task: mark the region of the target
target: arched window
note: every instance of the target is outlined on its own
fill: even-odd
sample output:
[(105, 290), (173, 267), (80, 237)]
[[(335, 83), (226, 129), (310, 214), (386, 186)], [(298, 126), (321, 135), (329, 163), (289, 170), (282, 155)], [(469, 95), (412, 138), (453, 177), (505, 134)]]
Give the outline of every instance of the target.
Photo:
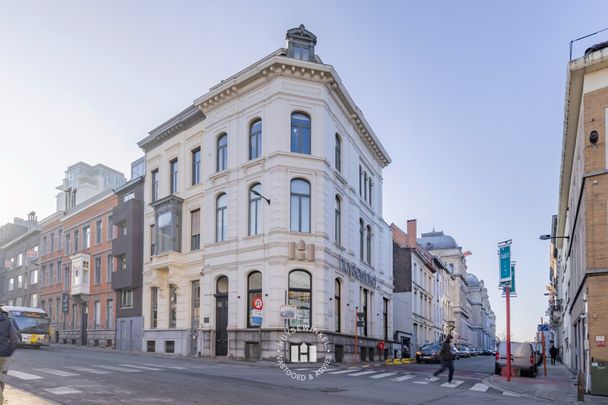
[(262, 203), (260, 195), (261, 191), (261, 186), (258, 182), (250, 188), (249, 193), (249, 212), (248, 216), (249, 226), (249, 235), (257, 235), (261, 233), (262, 221)]
[(261, 156), (262, 146), (262, 120), (258, 119), (250, 125), (249, 134), (249, 160), (255, 159)]
[(359, 225), (360, 223), (360, 227), (359, 231), (360, 235), (360, 241), (359, 245), (360, 249), (360, 260), (363, 261), (364, 259), (364, 255), (365, 251), (364, 247), (365, 241), (365, 237), (364, 232), (365, 234), (365, 228), (363, 220), (360, 217)]
[(229, 286), (228, 282), (228, 278), (226, 276), (222, 276), (217, 279), (216, 284), (216, 295), (227, 295)]
[(257, 316), (254, 320), (254, 315), (258, 315), (254, 311), (254, 302), (257, 298), (262, 299), (262, 276), (259, 271), (255, 271), (250, 273), (247, 279), (248, 290), (247, 297), (247, 311), (248, 315), (247, 320), (247, 327), (258, 327), (261, 323)]
[(341, 171), (341, 164), (342, 160), (341, 151), (342, 149), (341, 140), (338, 134), (336, 134), (335, 139), (335, 166), (336, 170)]
[(335, 329), (336, 333), (341, 331), (341, 285), (340, 281), (336, 277), (335, 282), (335, 293), (334, 300), (335, 310), (334, 308)]
[(310, 218), (311, 214), (310, 197), (310, 184), (308, 181), (301, 179), (295, 179), (291, 181), (290, 190), (291, 195), (290, 200), (290, 230), (296, 232), (310, 232)]
[(227, 219), (226, 215), (227, 205), (227, 197), (225, 193), (217, 197), (216, 204), (216, 242), (224, 241), (226, 239), (227, 229)]
[(308, 272), (301, 270), (294, 270), (289, 273), (289, 288), (288, 297), (289, 305), (297, 307), (296, 318), (290, 321), (290, 326), (295, 327), (310, 328), (312, 323), (311, 314), (312, 314), (311, 309), (312, 296), (311, 289), (311, 276)]
[(217, 142), (217, 166), (216, 168), (218, 172), (227, 169), (227, 134), (224, 133), (218, 137)]
[(337, 244), (341, 244), (341, 201), (338, 195), (335, 198), (335, 240)]
[(366, 254), (367, 260), (367, 265), (371, 265), (372, 260), (371, 256), (372, 244), (372, 230), (370, 225), (367, 225), (367, 256)]
[(291, 118), (291, 152), (297, 153), (310, 154), (311, 152), (311, 122), (310, 117), (302, 113), (292, 113)]

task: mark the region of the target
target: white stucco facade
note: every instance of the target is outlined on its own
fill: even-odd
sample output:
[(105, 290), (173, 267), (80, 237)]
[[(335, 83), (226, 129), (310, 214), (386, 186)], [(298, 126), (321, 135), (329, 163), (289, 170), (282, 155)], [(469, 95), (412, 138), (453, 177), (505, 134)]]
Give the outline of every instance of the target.
[[(365, 359), (378, 358), (385, 354), (375, 349), (378, 342), (392, 340), (392, 246), (388, 227), (382, 217), (382, 170), (391, 160), (350, 98), (332, 67), (316, 60), (300, 60), (289, 57), (289, 49), (281, 49), (219, 84), (182, 113), (153, 131), (140, 144), (146, 152), (146, 199), (153, 197), (153, 171), (158, 170), (158, 202), (146, 205), (145, 218), (146, 232), (144, 265), (144, 350), (213, 356), (273, 358), (285, 324), (280, 315), (281, 305), (306, 302), (297, 312), (300, 324), (324, 331), (329, 338), (332, 356), (347, 361), (361, 356), (354, 345), (355, 309), (366, 307), (366, 326), (357, 330), (359, 346), (365, 347)], [(152, 255), (150, 251), (154, 235), (158, 235), (158, 219), (166, 204), (178, 220), (176, 243), (172, 249)], [(304, 114), (310, 122), (310, 153), (292, 153), (293, 114)], [(251, 324), (251, 295), (263, 298), (261, 329)], [(250, 140), (252, 124), (260, 120), (261, 124), (261, 148), (251, 157)], [(201, 150), (200, 182), (192, 186), (193, 150)], [(193, 233), (191, 215), (200, 215), (200, 248), (192, 250)], [(300, 333), (290, 338), (290, 344), (316, 343), (316, 335)], [(296, 197), (294, 181), (309, 185), (308, 196)], [(251, 274), (260, 272), (261, 289), (251, 292)], [(256, 207), (260, 214), (251, 214), (252, 194), (250, 190), (257, 184)], [(308, 292), (292, 288), (307, 275), (309, 280)], [(177, 167), (177, 188), (171, 193), (171, 173)], [(304, 228), (296, 232), (292, 219), (295, 211), (296, 222)], [(364, 236), (361, 250), (361, 228)], [(227, 290), (222, 286), (227, 277)]]

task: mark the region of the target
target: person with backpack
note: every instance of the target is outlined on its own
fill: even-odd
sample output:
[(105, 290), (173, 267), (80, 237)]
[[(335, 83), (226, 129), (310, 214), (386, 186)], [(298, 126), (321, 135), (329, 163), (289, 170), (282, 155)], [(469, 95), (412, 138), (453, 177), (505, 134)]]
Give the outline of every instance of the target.
[[(448, 383), (452, 385), (453, 379), (454, 370), (453, 363), (453, 356), (451, 350), (451, 342), (453, 338), (452, 335), (448, 335), (442, 344), (439, 354), (439, 357), (442, 364), (440, 369), (436, 371), (433, 375), (435, 377), (443, 372), (446, 368), (449, 370)], [(431, 376), (426, 379), (431, 381)]]
[(19, 335), (13, 323), (12, 319), (10, 319), (8, 312), (7, 313), (0, 304), (0, 404), (4, 404), (4, 398), (3, 394), (5, 382), (4, 377), (7, 373), (7, 363), (9, 358), (14, 352), (19, 341)]

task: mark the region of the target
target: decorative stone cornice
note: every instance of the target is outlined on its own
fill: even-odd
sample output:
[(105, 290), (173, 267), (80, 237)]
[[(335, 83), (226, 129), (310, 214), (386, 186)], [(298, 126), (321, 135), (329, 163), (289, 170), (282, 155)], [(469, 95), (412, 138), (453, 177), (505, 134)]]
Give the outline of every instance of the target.
[(391, 162), (390, 157), (365, 119), (362, 113), (351, 98), (336, 72), (331, 65), (298, 60), (282, 56), (279, 50), (221, 83), (213, 88), (209, 92), (193, 102), (205, 114), (255, 87), (276, 77), (286, 77), (324, 84), (336, 98), (358, 133), (384, 168)]
[(147, 152), (178, 133), (193, 126), (205, 118), (202, 110), (193, 105), (192, 105), (156, 128), (149, 132), (149, 136), (138, 142), (138, 146)]

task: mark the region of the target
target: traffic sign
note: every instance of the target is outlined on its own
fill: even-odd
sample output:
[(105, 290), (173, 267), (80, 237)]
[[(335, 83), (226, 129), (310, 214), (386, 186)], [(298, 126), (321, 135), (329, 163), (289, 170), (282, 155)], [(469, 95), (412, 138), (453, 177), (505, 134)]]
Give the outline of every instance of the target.
[(297, 308), (293, 306), (287, 305), (283, 305), (281, 306), (280, 307), (280, 315), (282, 319), (287, 320), (295, 319), (296, 315), (296, 312)]
[(499, 281), (501, 284), (510, 282), (511, 278), (511, 241), (506, 241), (499, 244), (499, 266), (500, 270)]
[(254, 297), (252, 304), (254, 309), (259, 310), (261, 310), (263, 307), (263, 302), (262, 298), (258, 296), (259, 297)]
[(356, 313), (357, 319), (357, 327), (364, 327), (365, 325), (365, 313), (363, 312), (358, 312)]
[(538, 332), (548, 332), (549, 330), (549, 325), (547, 324), (538, 324)]

